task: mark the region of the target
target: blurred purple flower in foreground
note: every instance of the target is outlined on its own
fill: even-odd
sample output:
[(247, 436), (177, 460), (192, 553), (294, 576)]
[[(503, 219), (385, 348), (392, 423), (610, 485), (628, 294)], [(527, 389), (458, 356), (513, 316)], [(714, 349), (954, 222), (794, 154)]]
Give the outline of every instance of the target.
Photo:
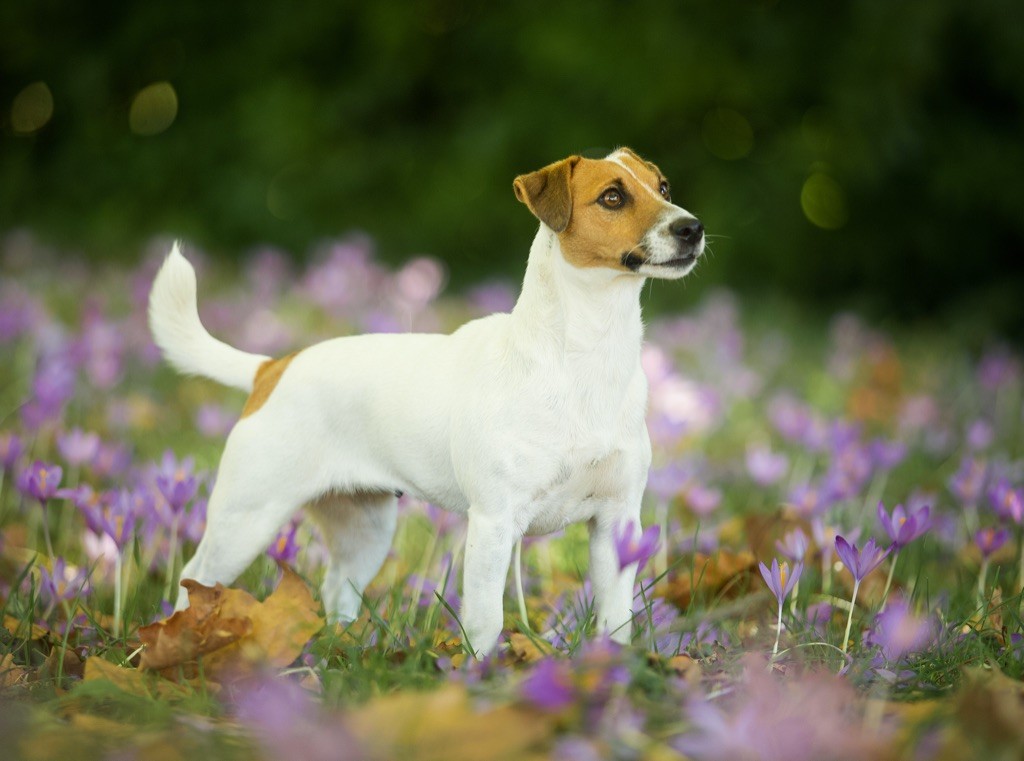
[(743, 683), (726, 699), (692, 699), (686, 705), (684, 713), (691, 729), (671, 742), (677, 750), (694, 759), (764, 759), (770, 761), (806, 761), (859, 759), (876, 757), (882, 738), (862, 731), (863, 717), (858, 712), (854, 690), (845, 680), (826, 674), (790, 675), (780, 680), (765, 669), (765, 662), (754, 655), (744, 656)]
[(651, 526), (641, 532), (637, 523), (630, 521), (626, 521), (615, 527), (613, 536), (620, 569), (624, 569), (633, 563), (637, 563), (637, 572), (641, 570), (647, 562), (656, 552), (659, 546), (660, 526)]
[(533, 705), (545, 711), (557, 712), (575, 703), (575, 688), (573, 682), (571, 664), (566, 660), (548, 656), (535, 665), (521, 685), (520, 692), (523, 698)]
[(895, 597), (876, 618), (875, 627), (868, 637), (869, 644), (880, 646), (884, 658), (888, 661), (898, 660), (908, 654), (925, 648), (934, 635), (933, 622), (927, 618), (916, 616), (910, 610), (909, 602), (902, 598)]
[(893, 508), (891, 516), (886, 510), (883, 503), (879, 502), (877, 510), (880, 523), (892, 542), (894, 550), (898, 551), (914, 540), (928, 531), (931, 526), (930, 513), (930, 506), (925, 506), (911, 513), (907, 512), (901, 503)]
[(324, 710), (296, 682), (280, 677), (265, 679), (249, 687), (235, 702), (237, 719), (251, 731), (263, 746), (268, 758), (291, 758), (306, 761), (346, 761), (366, 758), (366, 753), (360, 747), (341, 721)]

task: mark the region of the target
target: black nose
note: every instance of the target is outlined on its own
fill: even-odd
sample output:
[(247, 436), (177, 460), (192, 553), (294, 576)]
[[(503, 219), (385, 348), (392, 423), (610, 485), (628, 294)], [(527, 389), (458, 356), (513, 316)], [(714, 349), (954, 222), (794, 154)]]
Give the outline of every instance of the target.
[(700, 221), (691, 217), (682, 217), (675, 220), (670, 224), (669, 229), (670, 233), (685, 243), (694, 244), (698, 243), (702, 239), (704, 232), (704, 227)]

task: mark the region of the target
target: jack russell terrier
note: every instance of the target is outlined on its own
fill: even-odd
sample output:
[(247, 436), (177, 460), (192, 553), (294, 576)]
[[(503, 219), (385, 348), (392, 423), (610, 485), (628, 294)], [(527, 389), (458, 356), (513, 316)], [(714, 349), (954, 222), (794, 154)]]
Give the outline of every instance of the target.
[[(321, 529), (331, 557), (321, 593), (329, 619), (344, 622), (357, 618), (364, 589), (378, 572), (393, 540), (399, 492), (468, 516), (461, 618), (471, 648), (480, 657), (494, 649), (503, 627), (503, 593), (513, 547), (523, 535), (549, 533), (583, 520), (590, 529), (590, 571), (599, 627), (621, 643), (630, 641), (636, 563), (620, 571), (612, 533), (623, 522), (637, 525), (652, 452), (645, 422), (647, 383), (640, 362), (643, 328), (639, 296), (646, 278), (680, 279), (691, 271), (704, 250), (704, 227), (693, 215), (671, 202), (668, 183), (657, 167), (624, 147), (599, 160), (573, 156), (514, 179), (514, 193), (542, 223), (530, 249), (522, 292), (513, 310), (471, 321), (449, 335), (411, 334), (364, 335), (331, 339), (279, 359), (246, 353), (212, 338), (198, 318), (195, 272), (175, 245), (156, 277), (149, 301), (149, 321), (157, 346), (179, 372), (201, 375), (250, 393), (241, 418), (228, 437), (210, 501), (205, 535), (181, 575), (207, 585), (230, 583), (267, 547), (281, 527), (303, 506)], [(187, 593), (182, 588), (176, 608), (188, 607)]]

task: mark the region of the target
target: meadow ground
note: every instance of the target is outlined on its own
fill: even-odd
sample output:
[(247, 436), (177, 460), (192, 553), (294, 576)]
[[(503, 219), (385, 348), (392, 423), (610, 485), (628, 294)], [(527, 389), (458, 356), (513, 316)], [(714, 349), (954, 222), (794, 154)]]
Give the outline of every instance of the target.
[[(655, 451), (641, 535), (621, 529), (620, 560), (640, 563), (633, 645), (620, 648), (592, 632), (583, 527), (523, 543), (519, 575), (510, 572), (502, 648), (483, 662), (466, 656), (457, 619), (464, 520), (405, 498), (393, 552), (367, 594), (363, 617), (348, 627), (325, 626), (316, 594), (325, 559), (311, 527), (296, 521), (230, 590), (193, 589), (193, 613), (167, 620), (177, 570), (200, 536), (222, 442), (245, 402), (241, 394), (177, 375), (160, 363), (143, 318), (148, 287), (168, 242), (154, 242), (135, 271), (86, 266), (19, 233), (3, 240), (0, 321), (0, 742), (3, 758), (76, 759), (650, 758), (673, 759), (1020, 758), (1024, 753), (1024, 645), (1021, 617), (1024, 456), (1024, 366), (1019, 355), (997, 344), (972, 353), (945, 336), (916, 332), (890, 336), (846, 313), (822, 325), (797, 311), (750, 309), (726, 292), (711, 295), (689, 313), (650, 321), (642, 362), (650, 380), (649, 424)], [(515, 285), (485, 282), (458, 298), (443, 295), (443, 269), (425, 257), (392, 271), (375, 261), (368, 240), (326, 243), (299, 272), (275, 251), (256, 251), (241, 270), (218, 268), (198, 257), (203, 318), (214, 334), (246, 349), (277, 355), (330, 336), (369, 331), (450, 330), (468, 318), (512, 306)]]

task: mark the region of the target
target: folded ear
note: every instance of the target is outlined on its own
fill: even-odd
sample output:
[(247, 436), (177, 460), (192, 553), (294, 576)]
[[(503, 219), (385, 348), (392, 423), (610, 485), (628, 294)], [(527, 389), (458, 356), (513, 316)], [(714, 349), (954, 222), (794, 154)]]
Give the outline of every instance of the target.
[(572, 197), (570, 183), (573, 169), (580, 160), (581, 156), (572, 156), (534, 172), (516, 177), (513, 184), (517, 199), (525, 204), (536, 217), (555, 232), (563, 232), (569, 224), (572, 211)]

